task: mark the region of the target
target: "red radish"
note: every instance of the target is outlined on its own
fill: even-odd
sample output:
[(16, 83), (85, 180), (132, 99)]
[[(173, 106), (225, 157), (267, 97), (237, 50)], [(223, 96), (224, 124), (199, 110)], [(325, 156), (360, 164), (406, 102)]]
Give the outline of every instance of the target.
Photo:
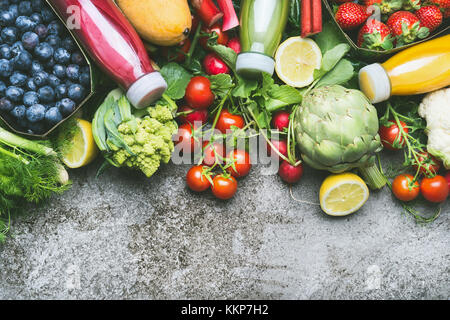
[(274, 116), (272, 121), (274, 128), (279, 129), (277, 130), (282, 131), (286, 128), (287, 129), (289, 125), (289, 121), (290, 113), (286, 111), (278, 111)]
[(218, 4), (220, 8), (224, 15), (223, 18), (223, 25), (222, 27), (223, 31), (227, 31), (236, 27), (240, 25), (239, 20), (236, 14), (233, 4), (231, 0), (217, 0)]
[(283, 161), (280, 166), (279, 169), (278, 173), (282, 180), (286, 182), (287, 183), (292, 184), (298, 182), (301, 178), (303, 174), (303, 166), (301, 163), (297, 166), (293, 166), (293, 165), (286, 161)]
[[(269, 142), (271, 142), (274, 148), (280, 152), (283, 156), (288, 157), (288, 155), (287, 144), (285, 140), (272, 140)], [(273, 149), (270, 145), (271, 144), (267, 144), (268, 155), (270, 156), (277, 157), (281, 158)]]
[(206, 25), (208, 27), (210, 27), (217, 22), (223, 17), (223, 13), (219, 11), (219, 10), (216, 6), (212, 0), (191, 0), (192, 7), (193, 6), (196, 10), (197, 14), (200, 18)]
[(237, 38), (233, 38), (228, 41), (227, 46), (228, 47), (235, 51), (238, 55), (241, 51), (241, 48), (240, 39), (236, 37)]
[(450, 170), (445, 176), (445, 178), (447, 181), (449, 188), (450, 190)]
[(356, 28), (364, 23), (370, 15), (366, 11), (366, 7), (352, 2), (348, 2), (339, 6), (336, 12), (335, 17), (336, 21), (343, 30), (351, 30)]
[(203, 62), (203, 66), (205, 70), (205, 72), (209, 75), (225, 74), (230, 72), (230, 70), (228, 66), (215, 54), (214, 53), (210, 53), (204, 58)]
[(439, 8), (436, 6), (429, 5), (431, 6), (425, 6), (416, 11), (415, 14), (419, 19), (420, 21), (420, 25), (427, 28), (431, 31), (433, 31), (441, 25), (443, 20), (443, 15)]
[(186, 113), (185, 115), (181, 115), (178, 117), (182, 123), (198, 124), (202, 125), (207, 122), (208, 116), (208, 111), (209, 110), (205, 109), (196, 110), (188, 106), (183, 106), (177, 111), (180, 113)]

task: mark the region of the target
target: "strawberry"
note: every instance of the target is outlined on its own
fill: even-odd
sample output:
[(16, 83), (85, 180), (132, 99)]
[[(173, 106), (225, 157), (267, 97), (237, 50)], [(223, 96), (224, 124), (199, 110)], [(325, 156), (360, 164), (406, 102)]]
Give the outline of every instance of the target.
[(363, 0), (363, 4), (368, 7), (372, 5), (379, 7), (380, 9), (381, 14), (389, 14), (402, 8), (403, 2), (403, 0)]
[(413, 42), (418, 38), (423, 39), (429, 35), (429, 28), (420, 26), (420, 22), (418, 18), (412, 13), (408, 11), (397, 11), (389, 17), (387, 21), (387, 25), (391, 30), (394, 36), (396, 36), (397, 47), (406, 44)]
[(333, 2), (340, 4), (347, 2), (353, 1), (351, 0), (333, 0)]
[(444, 12), (444, 19), (446, 19), (450, 17), (450, 8), (446, 8)]
[(443, 14), (437, 6), (429, 5), (431, 6), (425, 6), (416, 11), (415, 15), (419, 18), (421, 26), (426, 27), (430, 30), (430, 32), (434, 30), (440, 26), (442, 22), (443, 18)]
[(366, 7), (352, 2), (348, 2), (339, 6), (335, 14), (335, 18), (337, 22), (343, 30), (351, 30), (356, 28), (365, 22), (370, 15), (366, 11)]
[(403, 10), (410, 11), (414, 11), (420, 9), (421, 5), (421, 0), (405, 0), (403, 4)]
[(388, 26), (381, 22), (375, 19), (370, 18), (366, 23), (360, 30), (358, 34), (357, 43), (358, 47), (367, 48), (373, 50), (389, 50), (393, 48), (393, 39), (391, 31)]
[(450, 0), (427, 0), (426, 3), (428, 4), (432, 4), (437, 6), (442, 9), (450, 9)]

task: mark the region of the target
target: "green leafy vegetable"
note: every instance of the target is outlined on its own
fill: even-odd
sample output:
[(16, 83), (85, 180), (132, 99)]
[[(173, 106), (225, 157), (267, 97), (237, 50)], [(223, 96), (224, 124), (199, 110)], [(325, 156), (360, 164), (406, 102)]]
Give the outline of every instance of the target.
[(177, 100), (183, 98), (185, 94), (186, 88), (191, 78), (191, 74), (187, 71), (183, 67), (176, 63), (169, 63), (162, 68), (160, 72), (166, 81), (168, 85), (168, 87), (165, 94), (172, 99)]

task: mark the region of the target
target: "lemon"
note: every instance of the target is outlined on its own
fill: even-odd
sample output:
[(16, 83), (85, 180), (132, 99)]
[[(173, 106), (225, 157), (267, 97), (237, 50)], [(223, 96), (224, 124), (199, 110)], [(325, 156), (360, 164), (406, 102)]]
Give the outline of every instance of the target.
[(331, 175), (325, 179), (320, 189), (320, 204), (324, 212), (329, 215), (336, 216), (344, 216), (355, 212), (361, 208), (366, 202), (369, 196), (369, 190), (365, 182), (358, 176), (352, 173), (345, 173), (341, 174), (337, 174)]
[(291, 86), (299, 88), (304, 87), (310, 84), (314, 81), (314, 69), (321, 69), (322, 56), (321, 51), (317, 44), (312, 40), (308, 38), (292, 37), (282, 43), (277, 50), (275, 57), (275, 69), (278, 76), (282, 81)]
[(91, 123), (85, 120), (80, 119), (76, 119), (77, 130), (75, 132), (72, 136), (70, 141), (71, 147), (64, 151), (62, 155), (62, 160), (67, 167), (72, 168), (79, 168), (88, 164), (92, 162), (97, 156), (99, 151), (93, 137)]

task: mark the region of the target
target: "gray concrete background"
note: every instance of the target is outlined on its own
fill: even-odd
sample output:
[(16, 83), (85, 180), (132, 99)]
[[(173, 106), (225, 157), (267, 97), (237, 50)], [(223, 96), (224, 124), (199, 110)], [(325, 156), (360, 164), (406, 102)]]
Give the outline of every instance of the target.
[[(417, 225), (412, 218), (404, 215), (388, 190), (374, 193), (361, 211), (345, 218), (332, 218), (323, 214), (318, 206), (297, 202), (290, 198), (288, 187), (275, 176), (263, 176), (263, 167), (255, 167), (249, 177), (239, 182), (239, 191), (233, 200), (226, 202), (217, 201), (210, 193), (198, 195), (189, 191), (183, 182), (187, 167), (167, 165), (149, 180), (128, 171), (110, 170), (98, 179), (94, 177), (98, 164), (71, 173), (74, 184), (72, 190), (13, 222), (13, 236), (0, 249), (0, 299), (7, 299), (316, 299), (448, 299), (450, 295), (450, 237), (450, 202), (446, 203), (438, 220), (428, 226)], [(326, 174), (307, 168), (302, 182), (292, 189), (297, 198), (317, 202), (319, 186)]]

